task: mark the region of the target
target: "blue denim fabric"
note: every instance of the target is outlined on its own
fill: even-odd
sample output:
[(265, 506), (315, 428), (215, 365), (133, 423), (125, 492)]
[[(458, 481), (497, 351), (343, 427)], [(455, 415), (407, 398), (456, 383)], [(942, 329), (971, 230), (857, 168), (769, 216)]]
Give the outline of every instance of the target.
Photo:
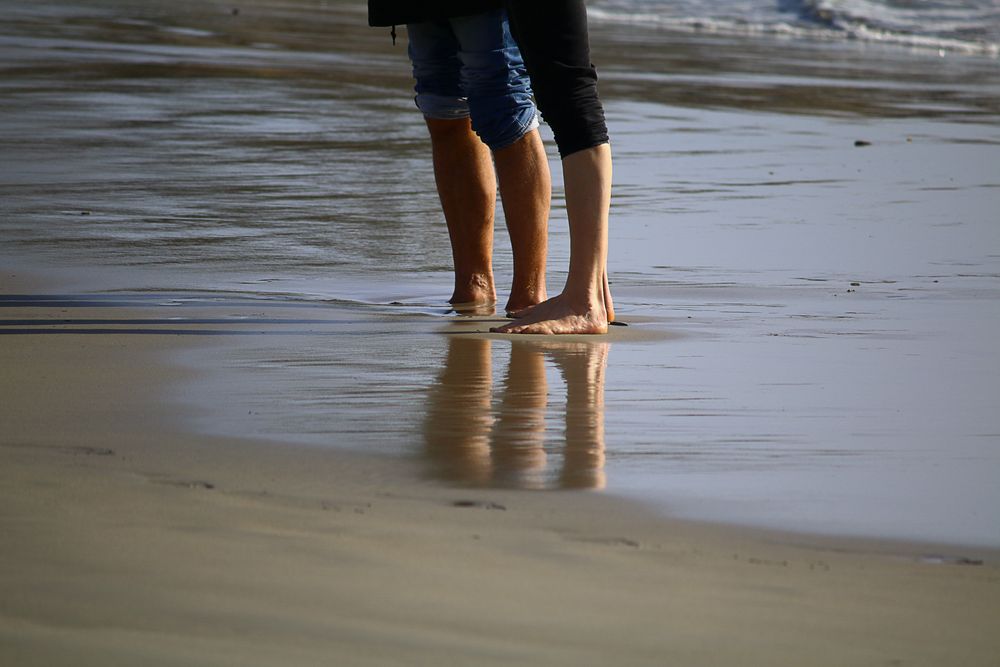
[(513, 143), (538, 126), (537, 111), (533, 101), (530, 83), (520, 52), (511, 35), (505, 10), (498, 10), (472, 16), (430, 21), (408, 25), (409, 53), (416, 82), (416, 105), (426, 117), (437, 119), (454, 119), (471, 117), (472, 128), (487, 146), (496, 151)]

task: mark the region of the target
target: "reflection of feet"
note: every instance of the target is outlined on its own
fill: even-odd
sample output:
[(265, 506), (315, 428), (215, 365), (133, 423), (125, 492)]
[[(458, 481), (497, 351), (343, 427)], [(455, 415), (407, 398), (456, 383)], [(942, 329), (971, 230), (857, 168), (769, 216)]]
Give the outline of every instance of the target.
[(532, 308), (527, 314), (504, 326), (490, 329), (497, 333), (524, 334), (601, 334), (607, 332), (608, 322), (607, 313), (602, 305), (586, 301), (573, 301), (563, 293)]
[(577, 342), (564, 341), (553, 343), (545, 348), (559, 367), (567, 382), (587, 390), (589, 397), (588, 402), (603, 402), (604, 379), (610, 347), (608, 342)]

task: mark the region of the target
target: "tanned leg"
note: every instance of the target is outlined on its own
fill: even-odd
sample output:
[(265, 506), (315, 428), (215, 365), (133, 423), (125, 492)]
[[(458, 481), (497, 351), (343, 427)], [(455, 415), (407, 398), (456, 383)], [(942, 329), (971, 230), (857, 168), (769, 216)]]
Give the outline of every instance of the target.
[(607, 278), (608, 221), (611, 189), (611, 152), (608, 143), (573, 153), (563, 159), (564, 182), (570, 231), (570, 265), (566, 284), (561, 294), (532, 308), (527, 314), (511, 323), (492, 330), (501, 333), (548, 334), (604, 334), (614, 314)]
[(538, 130), (533, 130), (511, 145), (494, 152), (494, 158), (504, 213), (512, 247), (514, 276), (509, 300), (506, 305), (506, 312), (518, 316), (546, 299), (547, 226), (551, 195), (551, 179), (546, 155)]
[(492, 252), (496, 181), (490, 151), (472, 130), (469, 119), (444, 120), (425, 118), (431, 137), (434, 173), (451, 243), (455, 274), (454, 292), (449, 302), (462, 311), (492, 313), (496, 299), (492, 269)]

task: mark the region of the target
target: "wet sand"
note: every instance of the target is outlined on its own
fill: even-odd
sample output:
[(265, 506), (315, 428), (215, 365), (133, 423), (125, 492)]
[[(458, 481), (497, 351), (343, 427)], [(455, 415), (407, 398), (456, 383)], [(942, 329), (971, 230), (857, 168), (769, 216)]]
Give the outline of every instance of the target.
[[(77, 306), (73, 318), (99, 320), (104, 324), (51, 324), (66, 315), (66, 303), (6, 307), (5, 318), (32, 320), (52, 333), (6, 334), (0, 347), (4, 425), (0, 441), (0, 517), (5, 531), (0, 556), (0, 662), (21, 665), (149, 665), (492, 664), (885, 665), (994, 664), (1000, 645), (993, 629), (1000, 606), (1000, 560), (995, 552), (913, 544), (813, 539), (665, 520), (629, 503), (594, 493), (455, 488), (421, 480), (417, 462), (289, 444), (202, 436), (177, 427), (190, 419), (170, 397), (169, 385), (199, 380), (199, 372), (169, 361), (191, 345), (231, 349), (252, 337), (197, 338), (155, 328), (150, 309)], [(4, 292), (43, 296), (53, 293), (13, 278), (7, 271)], [(202, 319), (233, 317), (233, 308), (206, 309)], [(148, 335), (135, 335), (136, 322), (144, 321)], [(188, 323), (184, 331), (218, 326)]]

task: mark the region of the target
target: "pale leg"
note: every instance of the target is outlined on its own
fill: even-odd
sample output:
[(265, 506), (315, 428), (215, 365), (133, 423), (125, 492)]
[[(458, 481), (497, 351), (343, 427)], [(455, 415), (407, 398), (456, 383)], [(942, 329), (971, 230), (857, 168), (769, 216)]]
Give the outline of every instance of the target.
[(610, 145), (603, 144), (598, 146), (571, 154), (563, 160), (564, 180), (570, 231), (570, 265), (566, 284), (561, 294), (536, 306), (524, 316), (511, 323), (492, 330), (502, 333), (550, 334), (589, 334), (606, 333), (609, 321), (614, 317), (612, 302), (607, 280), (607, 251), (612, 169)]

